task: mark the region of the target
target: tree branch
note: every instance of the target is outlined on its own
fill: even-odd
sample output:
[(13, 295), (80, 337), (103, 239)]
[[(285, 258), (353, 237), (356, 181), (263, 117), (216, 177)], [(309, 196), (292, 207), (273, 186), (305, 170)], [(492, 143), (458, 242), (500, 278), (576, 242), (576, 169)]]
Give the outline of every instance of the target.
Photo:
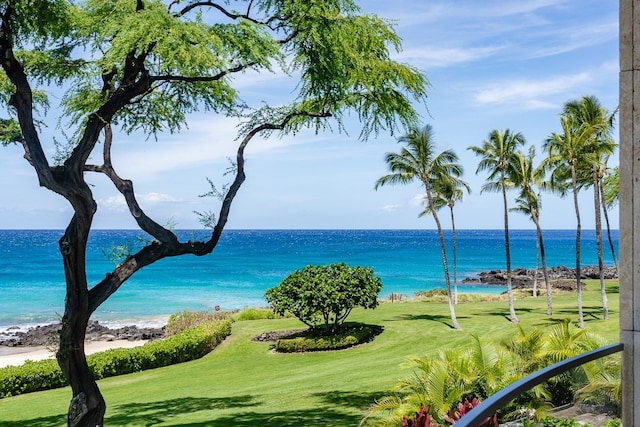
[(11, 26), (12, 16), (14, 12), (12, 7), (8, 6), (0, 18), (0, 63), (11, 83), (15, 86), (16, 90), (10, 99), (9, 104), (16, 109), (18, 120), (22, 134), (22, 142), (25, 153), (25, 158), (34, 168), (37, 174), (40, 185), (60, 194), (63, 190), (54, 178), (48, 161), (43, 150), (35, 124), (33, 116), (33, 104), (32, 91), (22, 64), (15, 58), (13, 50), (13, 34)]
[(151, 76), (150, 78), (152, 82), (159, 81), (180, 81), (193, 83), (194, 82), (211, 82), (216, 81), (221, 79), (227, 75), (245, 70), (255, 65), (255, 62), (250, 61), (249, 63), (239, 65), (235, 67), (222, 71), (216, 75), (210, 76), (191, 76), (167, 75)]
[[(253, 128), (242, 140), (238, 147), (236, 157), (236, 172), (235, 177), (224, 199), (219, 214), (218, 219), (208, 241), (190, 241), (183, 243), (179, 242), (176, 236), (147, 217), (137, 204), (131, 182), (124, 180), (117, 176), (111, 165), (110, 158), (110, 149), (112, 141), (111, 126), (105, 125), (105, 140), (103, 173), (110, 177), (120, 192), (124, 195), (131, 212), (141, 228), (159, 240), (146, 246), (136, 253), (128, 257), (101, 281), (89, 291), (89, 306), (90, 312), (94, 311), (111, 295), (117, 291), (122, 284), (138, 270), (163, 258), (189, 254), (201, 256), (211, 253), (217, 244), (227, 222), (232, 203), (245, 179), (245, 164), (244, 151), (249, 143), (255, 136), (264, 131), (284, 129), (293, 118), (301, 116), (316, 117), (330, 117), (329, 113), (322, 112), (294, 111), (285, 116), (279, 123), (264, 123)], [(171, 233), (170, 237), (164, 233)]]

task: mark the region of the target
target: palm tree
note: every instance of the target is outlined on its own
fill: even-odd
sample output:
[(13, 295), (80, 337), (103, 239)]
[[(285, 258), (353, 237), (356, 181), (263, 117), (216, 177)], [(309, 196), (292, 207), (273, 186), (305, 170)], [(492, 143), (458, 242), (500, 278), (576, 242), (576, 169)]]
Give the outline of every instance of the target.
[(430, 124), (421, 129), (413, 128), (405, 135), (400, 137), (398, 141), (405, 144), (400, 153), (386, 153), (385, 160), (391, 173), (381, 177), (376, 181), (375, 188), (388, 184), (407, 184), (416, 180), (420, 181), (424, 187), (430, 212), (435, 220), (440, 241), (442, 261), (452, 325), (453, 329), (461, 329), (458, 324), (452, 299), (451, 287), (444, 235), (435, 204), (434, 197), (433, 183), (444, 179), (448, 176), (459, 176), (463, 173), (461, 167), (458, 163), (458, 156), (451, 150), (446, 150), (436, 156), (433, 132)]
[(587, 121), (591, 114), (587, 104), (592, 104), (593, 100), (589, 97), (582, 97), (586, 106), (582, 109), (578, 108), (574, 102), (567, 103), (560, 117), (562, 133), (552, 133), (545, 141), (544, 148), (549, 155), (543, 162), (543, 168), (551, 171), (550, 187), (563, 195), (567, 193), (569, 180), (573, 195), (574, 207), (577, 221), (576, 230), (576, 282), (578, 306), (579, 324), (580, 329), (584, 327), (584, 319), (582, 305), (582, 295), (580, 253), (581, 221), (578, 200), (578, 191), (585, 183), (585, 176), (600, 157), (598, 136), (600, 131), (600, 124), (593, 124)]
[(601, 105), (595, 96), (585, 96), (578, 100), (570, 102), (565, 105), (564, 114), (573, 116), (576, 123), (590, 130), (589, 138), (593, 140), (587, 143), (591, 151), (590, 155), (583, 157), (583, 162), (578, 163), (581, 184), (585, 186), (593, 185), (594, 193), (594, 204), (596, 235), (600, 286), (604, 320), (609, 318), (606, 292), (604, 282), (604, 270), (602, 240), (602, 233), (600, 183), (606, 169), (607, 160), (614, 150), (616, 146), (611, 135), (613, 128), (614, 117), (615, 113), (610, 113)]
[[(453, 294), (454, 298), (454, 304), (458, 304), (457, 255), (457, 243), (455, 222), (454, 213), (454, 207), (457, 201), (462, 201), (465, 192), (470, 193), (471, 189), (468, 183), (456, 176), (443, 176), (438, 180), (433, 183), (434, 193), (434, 207), (438, 210), (445, 205), (449, 207), (451, 220), (452, 230), (453, 265), (454, 289)], [(427, 215), (431, 213), (428, 205), (420, 215), (421, 216)], [(460, 166), (460, 174), (464, 170)]]
[(607, 228), (608, 240), (616, 272), (618, 270), (618, 266), (616, 252), (612, 238), (608, 214), (608, 210), (612, 208), (618, 202), (619, 192), (619, 167), (617, 166), (610, 171), (605, 169), (600, 182), (601, 186), (601, 191), (600, 191), (602, 200), (603, 212)]
[(520, 187), (520, 193), (516, 201), (516, 206), (510, 210), (520, 212), (530, 217), (536, 226), (536, 276), (537, 278), (538, 260), (541, 257), (543, 266), (543, 274), (547, 295), (547, 314), (551, 316), (552, 310), (551, 291), (547, 268), (545, 250), (542, 231), (539, 221), (541, 207), (540, 192), (536, 193), (535, 186), (540, 186), (544, 185), (543, 178), (545, 173), (539, 168), (534, 168), (533, 163), (535, 155), (535, 146), (530, 146), (529, 151), (527, 155), (521, 152), (516, 153), (515, 167), (511, 179), (515, 186)]
[[(542, 264), (546, 290), (547, 302), (547, 315), (552, 315), (552, 293), (548, 273), (542, 231), (539, 220), (541, 204), (539, 196), (536, 193), (533, 186), (535, 182), (540, 182), (543, 174), (541, 168), (533, 168), (533, 160), (535, 156), (535, 147), (531, 145), (528, 155), (524, 155), (521, 151), (516, 153), (515, 167), (511, 179), (515, 185), (520, 186), (520, 195), (516, 201), (517, 205), (512, 210), (521, 212), (529, 216), (536, 226), (537, 246), (539, 248)], [(535, 276), (537, 278), (537, 267)]]
[(582, 302), (580, 251), (581, 222), (578, 201), (578, 184), (576, 166), (579, 157), (584, 150), (586, 130), (577, 125), (572, 117), (565, 115), (561, 115), (562, 134), (553, 133), (545, 140), (544, 147), (549, 156), (543, 161), (543, 168), (552, 170), (550, 184), (550, 188), (564, 196), (567, 191), (567, 174), (570, 178), (577, 223), (576, 228), (576, 254), (575, 261), (579, 324), (580, 329), (584, 327), (584, 322)]
[(514, 323), (518, 322), (513, 301), (511, 265), (509, 239), (508, 216), (508, 209), (506, 193), (507, 188), (513, 185), (510, 180), (513, 171), (514, 155), (518, 147), (525, 144), (525, 138), (520, 132), (513, 133), (508, 129), (502, 131), (494, 130), (490, 132), (488, 139), (484, 141), (482, 146), (472, 146), (468, 148), (482, 158), (478, 166), (476, 173), (485, 170), (489, 171), (488, 182), (483, 186), (481, 191), (502, 191), (504, 210), (504, 228), (505, 250), (507, 277), (507, 291), (509, 303), (510, 319)]

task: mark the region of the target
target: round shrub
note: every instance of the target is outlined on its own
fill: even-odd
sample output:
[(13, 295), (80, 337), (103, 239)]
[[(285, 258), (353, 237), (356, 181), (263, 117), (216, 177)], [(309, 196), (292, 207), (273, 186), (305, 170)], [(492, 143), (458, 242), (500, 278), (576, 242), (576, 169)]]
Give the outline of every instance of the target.
[(340, 326), (355, 306), (374, 309), (378, 304), (378, 295), (382, 287), (380, 277), (374, 276), (372, 268), (366, 267), (349, 267), (345, 262), (323, 266), (308, 266), (289, 275), (277, 286), (266, 291), (265, 297), (276, 314), (284, 315), (288, 311), (311, 328), (317, 328), (322, 325), (325, 334), (337, 333)]

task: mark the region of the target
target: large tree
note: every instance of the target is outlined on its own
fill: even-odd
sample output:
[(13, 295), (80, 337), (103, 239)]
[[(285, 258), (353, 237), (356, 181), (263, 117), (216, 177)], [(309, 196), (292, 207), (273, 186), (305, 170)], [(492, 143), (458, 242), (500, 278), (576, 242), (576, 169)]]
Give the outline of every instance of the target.
[[(245, 178), (244, 149), (253, 137), (276, 131), (290, 134), (307, 126), (320, 130), (329, 117), (341, 128), (344, 115), (353, 111), (362, 123), (362, 139), (381, 130), (394, 131), (417, 122), (414, 104), (424, 102), (427, 81), (417, 69), (390, 60), (390, 50), (400, 50), (400, 41), (390, 24), (373, 15), (363, 14), (352, 0), (330, 0), (319, 2), (292, 0), (236, 1), (232, 8), (229, 1), (93, 0), (13, 0), (0, 2), (0, 95), (9, 115), (0, 121), (0, 137), (4, 143), (20, 143), (41, 185), (67, 199), (74, 213), (59, 242), (66, 282), (65, 304), (57, 360), (72, 389), (72, 398), (68, 413), (68, 425), (91, 426), (102, 425), (107, 406), (87, 365), (84, 350), (84, 334), (91, 314), (140, 269), (164, 258), (188, 254), (199, 256), (211, 253), (219, 239), (227, 221), (233, 200)], [(201, 214), (212, 233), (203, 241), (181, 241), (171, 229), (150, 218), (138, 203), (132, 181), (120, 176), (112, 159), (113, 137), (130, 133), (161, 137), (164, 131), (176, 132), (187, 123), (190, 113), (201, 111), (246, 121), (242, 127), (233, 168), (234, 178), (220, 194), (222, 202), (217, 215)], [(148, 244), (128, 256), (98, 283), (88, 284), (86, 269), (86, 247), (97, 206), (87, 175), (105, 176), (124, 197), (133, 219), (151, 238)], [(252, 71), (257, 78), (278, 70), (291, 77), (296, 91), (291, 103), (251, 110), (230, 77)], [(69, 149), (60, 153), (60, 162), (55, 162), (50, 154), (54, 142), (42, 137), (42, 126), (56, 122), (52, 115), (60, 111), (58, 142), (68, 135)], [(45, 111), (48, 87), (68, 88), (60, 105)], [(91, 155), (102, 158), (97, 164), (89, 161)], [(95, 152), (102, 141), (102, 153)]]
[(483, 171), (488, 171), (487, 181), (483, 186), (481, 191), (501, 192), (503, 200), (503, 209), (506, 270), (507, 274), (507, 289), (510, 318), (511, 322), (517, 323), (518, 321), (514, 306), (512, 287), (512, 278), (508, 219), (508, 206), (506, 193), (508, 188), (513, 187), (512, 177), (516, 160), (515, 155), (519, 146), (525, 145), (526, 140), (520, 132), (512, 132), (509, 128), (502, 131), (496, 130), (491, 131), (488, 138), (484, 141), (482, 146), (472, 146), (468, 148), (481, 158), (476, 173)]
[(437, 212), (438, 210), (435, 205), (434, 188), (435, 183), (453, 176), (458, 177), (462, 175), (462, 169), (458, 162), (458, 156), (450, 149), (437, 154), (431, 125), (426, 125), (421, 129), (413, 128), (405, 135), (399, 138), (399, 142), (405, 144), (399, 153), (386, 153), (385, 160), (391, 173), (381, 177), (376, 181), (375, 188), (388, 184), (406, 184), (418, 181), (422, 184), (424, 188), (429, 210), (436, 223), (438, 234), (440, 240), (441, 254), (448, 300), (453, 329), (461, 329), (457, 321), (452, 297), (451, 284), (443, 230)]

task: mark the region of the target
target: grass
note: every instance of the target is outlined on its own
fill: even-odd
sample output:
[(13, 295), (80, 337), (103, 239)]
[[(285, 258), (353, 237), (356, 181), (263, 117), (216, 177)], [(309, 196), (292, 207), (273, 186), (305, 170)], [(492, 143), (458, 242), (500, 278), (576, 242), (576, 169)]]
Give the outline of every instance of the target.
[[(252, 337), (266, 331), (301, 328), (303, 324), (292, 318), (238, 321), (234, 324), (232, 335), (213, 352), (199, 360), (169, 367), (99, 381), (108, 406), (105, 424), (112, 426), (279, 426), (356, 426), (374, 399), (384, 396), (399, 379), (409, 375), (411, 371), (399, 368), (410, 356), (425, 356), (448, 346), (464, 346), (474, 333), (486, 340), (501, 340), (514, 334), (516, 328), (508, 321), (509, 313), (506, 301), (462, 303), (456, 307), (459, 322), (464, 331), (451, 330), (447, 304), (425, 300), (383, 303), (375, 310), (355, 310), (348, 320), (381, 325), (385, 331), (371, 343), (340, 351), (297, 354), (277, 354), (270, 349), (270, 344), (251, 341)], [(0, 427), (37, 425), (43, 427), (64, 425), (71, 391), (67, 388), (29, 394), (0, 400)], [(546, 316), (546, 297), (516, 299), (516, 310), (524, 328), (549, 326), (564, 318), (577, 319), (576, 298), (574, 293), (554, 294), (554, 316)], [(603, 321), (597, 281), (589, 281), (582, 297), (587, 329), (604, 336), (611, 342), (618, 342), (618, 283), (608, 283), (611, 320)]]

